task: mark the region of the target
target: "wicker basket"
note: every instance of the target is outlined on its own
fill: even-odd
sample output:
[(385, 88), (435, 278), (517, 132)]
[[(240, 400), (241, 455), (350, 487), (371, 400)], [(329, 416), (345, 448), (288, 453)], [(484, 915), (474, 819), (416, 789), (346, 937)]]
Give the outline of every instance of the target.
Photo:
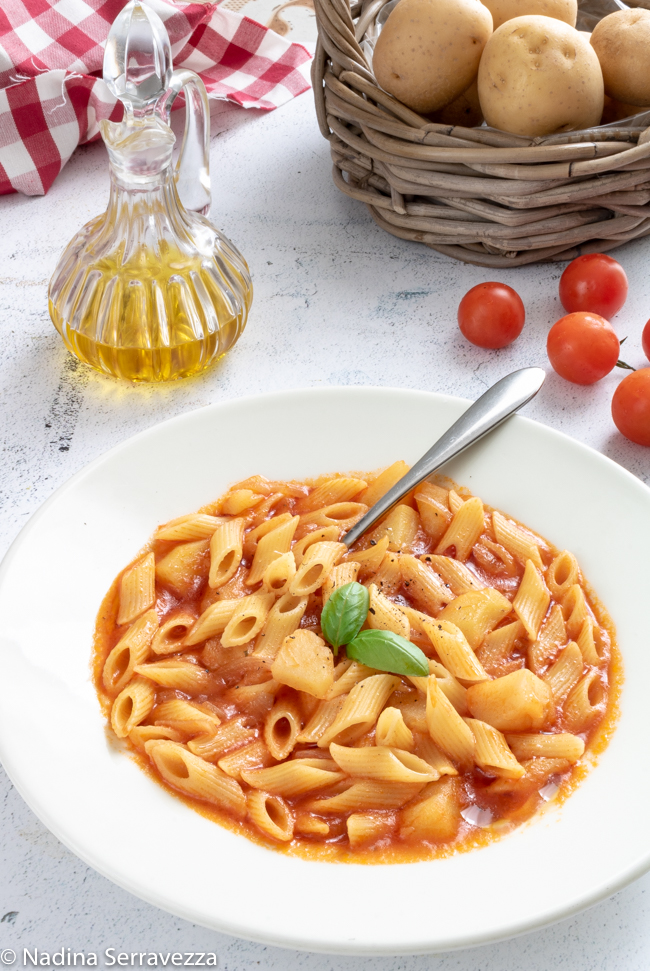
[[(334, 182), (343, 193), (366, 204), (374, 221), (393, 235), (418, 242), (458, 260), (493, 268), (511, 267), (541, 261), (565, 261), (583, 253), (609, 250), (650, 232), (650, 111), (615, 125), (535, 139), (512, 135), (484, 127), (469, 128), (433, 123), (413, 112), (378, 87), (364, 52), (377, 34), (376, 19), (387, 0), (363, 0), (350, 9), (347, 0), (315, 0), (319, 39), (311, 72), (319, 126), (331, 145)], [(610, 0), (581, 0), (579, 26), (592, 25), (613, 7)], [(637, 0), (636, 5), (648, 6), (648, 0)]]

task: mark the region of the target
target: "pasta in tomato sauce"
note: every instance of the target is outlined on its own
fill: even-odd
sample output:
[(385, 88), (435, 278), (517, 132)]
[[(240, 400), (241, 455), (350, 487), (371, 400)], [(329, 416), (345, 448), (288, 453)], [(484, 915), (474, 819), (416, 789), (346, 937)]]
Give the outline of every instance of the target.
[[(363, 862), (400, 862), (435, 857), (489, 842), (531, 817), (550, 800), (564, 798), (591, 767), (614, 730), (622, 672), (611, 620), (587, 587), (576, 559), (463, 489), (443, 480), (422, 483), (348, 551), (340, 538), (408, 468), (399, 461), (381, 473), (325, 476), (309, 482), (272, 482), (258, 475), (236, 485), (210, 506), (162, 525), (139, 557), (119, 575), (104, 600), (97, 623), (93, 668), (97, 692), (114, 733), (153, 778), (201, 813), (264, 844), (313, 858)], [(356, 659), (326, 642), (324, 605), (361, 583), (362, 632), (376, 631), (421, 658), (419, 673), (406, 675), (374, 655)]]

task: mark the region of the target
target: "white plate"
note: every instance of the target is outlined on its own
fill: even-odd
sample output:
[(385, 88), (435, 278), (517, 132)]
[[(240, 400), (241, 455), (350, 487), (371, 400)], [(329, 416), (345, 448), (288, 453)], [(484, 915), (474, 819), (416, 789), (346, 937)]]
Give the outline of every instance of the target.
[(14, 784), (40, 819), (78, 856), (127, 890), (188, 920), (235, 935), (277, 945), (341, 953), (416, 953), (476, 945), (530, 930), (569, 915), (613, 893), (650, 867), (648, 748), (648, 551), (650, 547), (650, 490), (619, 466), (565, 436), (518, 416), (445, 470), (489, 503), (510, 513), (559, 546), (571, 549), (617, 625), (626, 671), (620, 725), (596, 768), (566, 803), (493, 845), (442, 860), (402, 865), (367, 866), (310, 862), (268, 850), (203, 818), (160, 788), (109, 743), (88, 671), (96, 610), (115, 575), (137, 552), (158, 524), (206, 504), (233, 482), (257, 472), (272, 478), (306, 477), (330, 471), (371, 470), (400, 458), (414, 462), (467, 406), (459, 399), (412, 391), (360, 388), (325, 388), (251, 398), (214, 406), (171, 420), (124, 443), (71, 479), (34, 516), (9, 551), (0, 573), (0, 756)]

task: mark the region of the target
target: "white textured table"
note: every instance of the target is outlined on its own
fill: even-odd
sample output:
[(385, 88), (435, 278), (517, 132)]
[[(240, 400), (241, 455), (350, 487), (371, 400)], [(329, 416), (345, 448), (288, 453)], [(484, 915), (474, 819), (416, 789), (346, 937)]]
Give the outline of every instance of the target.
[[(499, 376), (522, 365), (546, 365), (545, 338), (549, 325), (562, 315), (556, 289), (562, 266), (548, 265), (514, 270), (497, 277), (520, 291), (529, 315), (524, 333), (511, 348), (489, 353), (468, 345), (458, 333), (454, 315), (460, 298), (470, 286), (495, 277), (490, 271), (457, 264), (416, 244), (402, 242), (377, 229), (363, 206), (342, 197), (331, 184), (328, 148), (318, 132), (309, 94), (269, 115), (222, 107), (213, 114), (212, 165), (215, 222), (240, 246), (252, 269), (256, 296), (246, 332), (230, 355), (208, 374), (183, 383), (154, 387), (122, 385), (79, 366), (66, 352), (47, 314), (46, 286), (61, 249), (79, 227), (104, 207), (108, 192), (106, 151), (98, 144), (79, 150), (45, 198), (5, 197), (0, 200), (0, 322), (3, 353), (1, 413), (4, 459), (0, 468), (4, 512), (0, 526), (2, 553), (39, 505), (72, 474), (112, 446), (161, 420), (209, 403), (258, 392), (330, 384), (368, 384), (441, 391), (474, 398)], [(252, 969), (374, 971), (566, 970), (648, 971), (650, 956), (650, 875), (588, 912), (553, 927), (505, 943), (438, 956), (358, 959), (282, 951), (216, 934), (173, 917), (129, 895), (81, 863), (43, 827), (2, 774), (0, 842), (0, 947), (17, 951), (16, 967), (23, 966), (23, 948), (98, 952), (101, 967), (105, 947), (126, 951), (217, 952), (221, 967), (233, 971)], [(619, 370), (591, 389), (569, 385), (551, 373), (541, 394), (525, 413), (598, 449), (646, 481), (650, 472), (650, 452), (625, 441), (616, 433), (609, 414), (609, 399), (622, 374)], [(639, 334), (650, 308), (649, 241), (641, 240), (618, 251), (630, 279), (631, 297), (615, 322), (620, 336), (629, 335), (624, 354), (631, 364), (643, 365)]]

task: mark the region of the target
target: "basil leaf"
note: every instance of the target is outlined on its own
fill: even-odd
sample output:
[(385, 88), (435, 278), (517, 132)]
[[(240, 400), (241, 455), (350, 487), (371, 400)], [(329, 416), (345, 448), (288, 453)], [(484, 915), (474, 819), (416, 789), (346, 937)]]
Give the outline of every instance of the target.
[(336, 589), (329, 598), (322, 611), (320, 620), (322, 632), (336, 654), (340, 646), (354, 639), (359, 632), (367, 617), (369, 604), (369, 595), (367, 589), (362, 585), (356, 582), (351, 582)]
[(357, 635), (355, 639), (347, 645), (347, 656), (375, 669), (400, 675), (413, 676), (428, 676), (429, 668), (426, 656), (420, 649), (399, 635), (389, 631), (373, 629), (363, 631)]

